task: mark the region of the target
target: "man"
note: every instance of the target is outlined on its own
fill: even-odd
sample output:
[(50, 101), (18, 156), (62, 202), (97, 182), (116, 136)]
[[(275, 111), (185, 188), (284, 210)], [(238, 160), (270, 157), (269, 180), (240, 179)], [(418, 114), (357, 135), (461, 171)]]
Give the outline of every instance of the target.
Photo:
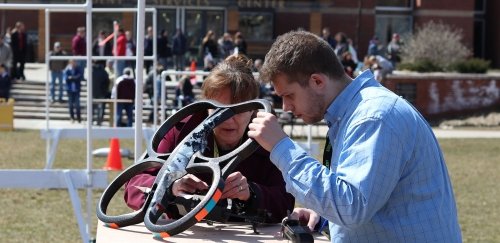
[[(77, 32), (75, 35), (72, 40), (72, 52), (74, 56), (86, 56), (86, 41), (85, 37), (86, 31), (85, 27), (79, 27), (77, 28)], [(85, 70), (86, 66), (86, 61), (84, 60), (79, 60), (75, 63), (82, 69), (80, 70)]]
[(64, 75), (66, 84), (66, 88), (68, 96), (68, 104), (71, 121), (73, 124), (75, 121), (75, 117), (79, 124), (81, 121), (81, 109), (80, 100), (81, 82), (83, 78), (83, 71), (77, 64), (75, 60), (69, 60), (68, 65), (64, 71)]
[[(131, 31), (125, 31), (126, 43), (126, 51), (125, 56), (132, 57), (136, 55), (136, 45)], [(133, 60), (127, 60), (124, 62), (126, 62), (125, 66), (131, 68), (132, 72), (132, 74), (135, 74), (135, 61)]]
[(369, 71), (362, 72), (354, 81), (346, 75), (333, 50), (324, 40), (308, 32), (298, 31), (280, 35), (267, 54), (261, 72), (262, 80), (271, 80), (277, 94), (283, 98), (283, 109), (292, 112), (309, 125), (325, 119), (329, 127), (323, 165), (308, 154), (285, 134), (274, 115), (260, 111), (249, 126), (248, 136), (253, 138), (267, 150), (271, 152), (270, 157), (273, 162), (282, 172), (285, 179), (287, 191), (294, 195), (298, 203), (310, 209), (296, 209), (293, 214), (300, 219), (307, 219), (310, 229), (319, 222), (318, 214), (328, 221), (332, 242), (461, 242), (461, 232), (458, 222), (456, 205), (450, 180), (441, 151), (431, 128), (419, 113), (406, 101), (380, 85)]
[(401, 52), (401, 48), (402, 44), (400, 40), (400, 37), (398, 33), (394, 33), (390, 42), (387, 47), (387, 57), (391, 62), (394, 67), (401, 61), (401, 57), (400, 56)]
[[(58, 79), (59, 93), (58, 98), (58, 102), (62, 103), (63, 101), (62, 96), (63, 98), (63, 72), (66, 66), (66, 61), (62, 60), (51, 60), (49, 66), (51, 74), (50, 91), (51, 98), (51, 102), (55, 102), (56, 100), (55, 90), (56, 88), (56, 82)], [(66, 55), (66, 53), (61, 47), (61, 43), (59, 42), (55, 42), (54, 44), (53, 51), (49, 54), (52, 56), (62, 56)]]
[[(126, 55), (127, 45), (127, 41), (124, 29), (120, 28), (118, 31), (116, 43), (116, 47), (114, 51), (114, 56), (124, 56)], [(124, 60), (116, 60), (116, 71), (115, 69), (116, 76), (121, 76), (126, 66), (126, 61)]]

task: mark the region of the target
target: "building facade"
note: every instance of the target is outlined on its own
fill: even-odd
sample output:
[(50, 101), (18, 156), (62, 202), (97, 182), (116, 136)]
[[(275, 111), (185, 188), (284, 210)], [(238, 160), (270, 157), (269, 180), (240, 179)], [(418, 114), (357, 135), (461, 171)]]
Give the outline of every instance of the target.
[[(405, 34), (411, 33), (428, 21), (442, 22), (463, 31), (465, 45), (471, 49), (475, 56), (491, 60), (494, 67), (500, 67), (500, 22), (495, 19), (495, 14), (500, 12), (500, 1), (484, 0), (455, 1), (451, 0), (324, 0), (300, 1), (269, 0), (146, 0), (146, 7), (157, 9), (157, 31), (165, 29), (172, 37), (178, 27), (187, 35), (190, 57), (199, 59), (199, 47), (202, 39), (208, 30), (214, 31), (219, 38), (225, 31), (232, 34), (241, 31), (248, 44), (248, 55), (253, 58), (262, 58), (276, 37), (291, 30), (302, 29), (319, 34), (324, 27), (328, 27), (333, 35), (338, 32), (342, 32), (352, 39), (360, 59), (367, 53), (368, 43), (376, 35), (382, 45), (387, 44), (393, 33)], [(2, 34), (17, 21), (23, 21), (27, 29), (32, 50), (30, 60), (44, 62), (45, 10), (0, 10), (0, 30)], [(51, 44), (59, 40), (67, 50), (71, 50), (71, 39), (75, 33), (77, 26), (85, 26), (85, 13), (67, 13), (55, 12), (50, 14), (50, 38)], [(110, 33), (113, 28), (113, 21), (118, 21), (124, 29), (135, 32), (136, 15), (132, 13), (113, 13), (93, 13), (93, 38), (100, 29)], [(93, 0), (94, 8), (136, 8), (136, 0)], [(32, 0), (3, 0), (7, 3), (83, 3), (83, 0)], [(152, 25), (152, 16), (149, 12), (146, 16), (146, 25)]]

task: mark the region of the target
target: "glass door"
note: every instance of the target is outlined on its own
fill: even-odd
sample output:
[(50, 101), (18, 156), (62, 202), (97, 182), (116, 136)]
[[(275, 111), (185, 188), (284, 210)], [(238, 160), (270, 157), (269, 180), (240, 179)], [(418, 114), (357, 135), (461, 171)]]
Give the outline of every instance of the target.
[(222, 36), (225, 31), (225, 10), (185, 9), (184, 20), (185, 25), (184, 32), (188, 41), (189, 49), (189, 60), (193, 59), (197, 60), (198, 67), (199, 66), (203, 65), (201, 54), (199, 49), (203, 38), (208, 31), (211, 30), (215, 33), (217, 39)]
[[(176, 26), (180, 26), (177, 22), (177, 13), (176, 9), (158, 9), (157, 14), (157, 30), (158, 36), (161, 32), (161, 30), (165, 30), (168, 32), (169, 40), (169, 44), (171, 44), (171, 39), (175, 33), (176, 31)], [(147, 25), (151, 25), (153, 24), (149, 24)]]

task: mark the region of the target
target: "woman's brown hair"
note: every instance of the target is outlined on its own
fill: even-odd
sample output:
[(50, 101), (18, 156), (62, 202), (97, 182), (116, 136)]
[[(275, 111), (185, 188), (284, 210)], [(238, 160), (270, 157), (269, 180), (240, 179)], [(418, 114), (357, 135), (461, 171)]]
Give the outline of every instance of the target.
[(231, 55), (217, 65), (210, 73), (203, 83), (202, 88), (202, 97), (206, 99), (210, 99), (217, 96), (222, 89), (229, 87), (231, 91), (231, 103), (238, 103), (257, 98), (259, 94), (259, 84), (255, 79), (252, 73), (252, 60), (243, 55), (240, 54), (236, 55)]

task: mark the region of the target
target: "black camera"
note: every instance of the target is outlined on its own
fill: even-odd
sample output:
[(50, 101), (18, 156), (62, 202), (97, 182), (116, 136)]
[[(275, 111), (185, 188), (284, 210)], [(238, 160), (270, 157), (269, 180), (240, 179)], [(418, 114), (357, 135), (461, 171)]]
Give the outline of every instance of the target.
[(282, 236), (287, 239), (294, 243), (307, 243), (314, 242), (314, 238), (313, 238), (311, 230), (305, 225), (301, 225), (299, 221), (299, 220), (290, 219), (287, 217), (285, 217), (282, 222)]

